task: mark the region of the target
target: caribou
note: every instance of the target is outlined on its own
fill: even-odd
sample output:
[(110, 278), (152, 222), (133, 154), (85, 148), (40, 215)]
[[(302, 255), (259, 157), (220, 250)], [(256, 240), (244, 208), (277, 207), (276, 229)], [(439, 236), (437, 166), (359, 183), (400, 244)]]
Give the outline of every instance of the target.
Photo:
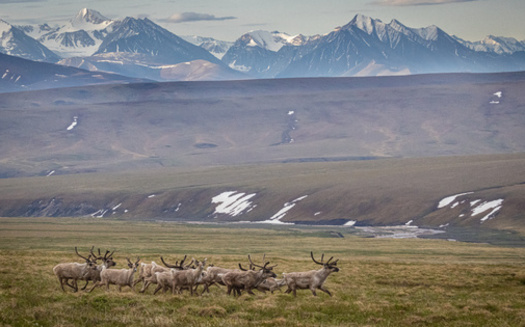
[(242, 290), (246, 291), (250, 294), (255, 295), (252, 290), (253, 289), (258, 287), (261, 282), (267, 278), (271, 277), (275, 278), (276, 274), (273, 272), (273, 268), (277, 265), (272, 266), (268, 266), (270, 262), (264, 263), (264, 255), (263, 259), (264, 266), (257, 265), (252, 262), (250, 255), (248, 255), (249, 263), (254, 267), (260, 268), (260, 271), (253, 270), (249, 270), (243, 269), (239, 271), (232, 271), (225, 274), (221, 274), (223, 283), (227, 286), (227, 294), (231, 295), (232, 290), (234, 290), (234, 295), (240, 295)]
[[(75, 251), (78, 256), (85, 260), (85, 264), (75, 262), (71, 263), (61, 263), (54, 266), (53, 271), (57, 277), (60, 283), (61, 288), (65, 293), (64, 284), (74, 289), (74, 293), (78, 291), (78, 286), (77, 281), (83, 279), (85, 275), (91, 274), (93, 270), (96, 270), (96, 260), (91, 258), (90, 254), (87, 258), (78, 253), (77, 247), (75, 247)], [(71, 279), (73, 283), (72, 285), (67, 282)]]
[(287, 284), (286, 283), (284, 279), (278, 279), (271, 277), (269, 277), (261, 282), (256, 288), (259, 292), (265, 293), (269, 291), (273, 294), (274, 291), (278, 290), (282, 292), (281, 287), (282, 287)]
[[(142, 263), (140, 267), (139, 278), (134, 281), (134, 277), (140, 262), (139, 256), (134, 263), (127, 258), (129, 269), (109, 269), (116, 265), (112, 256), (115, 251), (111, 252), (107, 250), (103, 257), (99, 248), (96, 256), (93, 246), (88, 257), (81, 255), (75, 246), (75, 253), (86, 262), (84, 263), (62, 263), (55, 266), (52, 270), (59, 280), (61, 288), (65, 292), (64, 284), (71, 287), (74, 292), (78, 292), (78, 280), (86, 280), (83, 291), (91, 280), (95, 283), (88, 292), (105, 284), (107, 292), (110, 284), (117, 285), (120, 292), (123, 286), (128, 286), (135, 292), (135, 285), (141, 281), (144, 283), (141, 293), (152, 283), (158, 284), (154, 294), (163, 289), (165, 293), (170, 288), (173, 294), (180, 293), (187, 288), (193, 296), (199, 284), (204, 284), (204, 289), (202, 293), (209, 291), (209, 286), (215, 284), (221, 284), (226, 286), (228, 295), (240, 296), (243, 290), (253, 295), (253, 288), (262, 292), (280, 290), (281, 286), (287, 285), (286, 294), (293, 293), (296, 298), (298, 289), (310, 289), (313, 295), (317, 296), (316, 291), (320, 290), (332, 296), (331, 292), (323, 286), (330, 273), (339, 271), (337, 264), (339, 260), (333, 261), (333, 256), (325, 262), (323, 253), (319, 262), (315, 258), (313, 252), (310, 253), (311, 258), (315, 264), (322, 266), (320, 269), (302, 272), (283, 273), (283, 279), (278, 279), (272, 269), (278, 265), (271, 266), (269, 261), (265, 262), (265, 255), (263, 255), (262, 265), (258, 265), (253, 262), (250, 255), (247, 255), (250, 265), (248, 270), (239, 263), (239, 269), (229, 269), (212, 266), (205, 269), (207, 259), (201, 262), (193, 259), (189, 264), (185, 264), (187, 256), (173, 264), (167, 264), (162, 256), (160, 258), (165, 267), (158, 265), (153, 261), (149, 264)], [(97, 265), (97, 260), (102, 260), (102, 264)]]
[(160, 257), (162, 262), (166, 267), (163, 267), (153, 262), (149, 272), (149, 276), (144, 278), (144, 284), (141, 293), (145, 291), (150, 284), (158, 284), (157, 288), (154, 292), (155, 295), (160, 289), (160, 288), (164, 288), (164, 292), (166, 290), (170, 283), (166, 282), (166, 278), (171, 278), (169, 277), (163, 276), (161, 283), (159, 283), (158, 276), (165, 273), (168, 274), (173, 270), (181, 270), (190, 269), (191, 265), (193, 264), (194, 260), (192, 260), (188, 265), (184, 265), (187, 255), (180, 261), (182, 262), (176, 261), (175, 265), (166, 263), (162, 256)]
[(313, 295), (317, 297), (316, 290), (318, 289), (326, 293), (330, 296), (332, 295), (323, 285), (328, 276), (333, 272), (339, 272), (337, 265), (338, 259), (332, 262), (333, 256), (325, 263), (324, 260), (324, 253), (322, 254), (320, 262), (314, 259), (313, 252), (311, 252), (311, 259), (317, 264), (323, 266), (321, 269), (304, 272), (283, 273), (284, 280), (288, 288), (285, 293), (293, 292), (293, 295), (296, 296), (296, 289), (310, 289)]
[(181, 293), (183, 289), (189, 289), (192, 296), (193, 295), (198, 284), (202, 283), (206, 275), (204, 269), (207, 259), (201, 262), (193, 259), (191, 263), (196, 262), (196, 268), (190, 267), (191, 264), (186, 266), (172, 265), (163, 262), (167, 267), (171, 268), (170, 271), (158, 272), (155, 273), (155, 277), (158, 285), (154, 293), (155, 295), (162, 288), (164, 292), (169, 288), (171, 288), (173, 294), (177, 293)]
[(104, 267), (103, 268), (100, 274), (101, 280), (96, 282), (93, 286), (88, 292), (92, 292), (96, 287), (104, 285), (106, 286), (106, 291), (109, 291), (109, 285), (112, 284), (117, 285), (120, 292), (123, 286), (129, 286), (134, 292), (133, 280), (134, 274), (137, 270), (140, 259), (138, 256), (135, 263), (132, 263), (129, 258), (127, 258), (128, 264), (129, 269), (119, 269), (121, 270), (113, 269), (108, 269)]
[(95, 262), (98, 260), (102, 260), (102, 264), (96, 265), (95, 269), (91, 269), (87, 270), (83, 277), (81, 279), (87, 281), (82, 290), (86, 290), (89, 281), (93, 281), (95, 283), (101, 280), (100, 275), (101, 271), (105, 268), (110, 268), (117, 265), (114, 261), (112, 256), (115, 251), (111, 252), (108, 249), (103, 257), (101, 254), (99, 247), (98, 252), (98, 256), (93, 253), (94, 245), (90, 251), (92, 257), (94, 258)]
[(240, 271), (237, 269), (231, 269), (214, 266), (209, 266), (206, 271), (206, 276), (203, 278), (202, 283), (204, 286), (202, 293), (207, 292), (209, 293), (209, 286), (214, 285), (218, 285), (217, 284), (225, 286), (225, 285), (222, 280), (222, 276), (230, 272), (236, 271)]

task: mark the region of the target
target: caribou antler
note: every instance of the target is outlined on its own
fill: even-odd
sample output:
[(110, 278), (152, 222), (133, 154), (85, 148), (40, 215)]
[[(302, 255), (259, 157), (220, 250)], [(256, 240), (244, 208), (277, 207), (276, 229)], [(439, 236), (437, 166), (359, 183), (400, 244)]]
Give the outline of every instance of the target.
[(162, 262), (166, 267), (174, 269), (182, 270), (184, 269), (183, 265), (182, 265), (186, 258), (186, 255), (184, 258), (181, 262), (182, 263), (178, 264), (178, 260), (175, 265), (169, 264), (165, 262), (162, 256), (160, 257)]
[(248, 254), (248, 258), (250, 263), (250, 265), (261, 268), (262, 268), (264, 267), (254, 264), (251, 258), (250, 254)]
[[(87, 258), (83, 256), (78, 253), (77, 247), (75, 247), (75, 251), (77, 255), (85, 260), (86, 260), (86, 262), (90, 261), (91, 254), (88, 258)], [(95, 259), (96, 261), (96, 258)]]
[(311, 252), (311, 257), (313, 261), (317, 264), (325, 266), (331, 266), (329, 267), (336, 266), (337, 266), (337, 262), (340, 260), (338, 259), (333, 262), (330, 261), (333, 259), (333, 255), (325, 264), (324, 261), (324, 252), (321, 257), (321, 262), (320, 262), (314, 259), (313, 252)]
[[(271, 270), (278, 265), (270, 266), (269, 268), (268, 266), (270, 262), (268, 261), (265, 263), (264, 264), (265, 254), (263, 254), (263, 260), (264, 266), (257, 265), (253, 263), (252, 259), (251, 261), (251, 257), (249, 254), (248, 257), (249, 261), (251, 266), (252, 266), (257, 267), (262, 269)], [(253, 267), (249, 267), (251, 268)]]
[[(111, 258), (115, 251), (114, 249), (114, 251), (110, 253), (109, 249), (108, 251), (107, 249), (105, 256), (104, 254), (104, 260)], [(110, 254), (108, 255), (109, 252)]]
[(320, 265), (324, 265), (323, 261), (324, 257), (324, 253), (323, 253), (321, 258), (321, 262), (320, 262), (316, 260), (315, 259), (313, 255), (313, 251), (311, 251), (311, 257), (314, 262), (315, 263)]

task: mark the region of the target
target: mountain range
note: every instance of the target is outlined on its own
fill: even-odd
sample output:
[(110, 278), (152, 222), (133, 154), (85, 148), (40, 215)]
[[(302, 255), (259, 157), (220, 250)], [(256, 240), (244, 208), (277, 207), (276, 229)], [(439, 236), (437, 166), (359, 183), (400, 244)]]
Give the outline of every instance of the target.
[(76, 16), (62, 25), (52, 27), (48, 24), (15, 26), (0, 20), (0, 52), (32, 60), (56, 63), (92, 71), (103, 71), (134, 78), (144, 78), (160, 81), (187, 80), (214, 80), (260, 78), (325, 77), (396, 75), (454, 72), (497, 72), (525, 70), (525, 42), (511, 38), (490, 36), (479, 42), (469, 42), (448, 34), (438, 27), (410, 28), (395, 19), (388, 23), (362, 15), (356, 15), (349, 23), (323, 35), (289, 35), (283, 32), (253, 31), (244, 34), (233, 43), (195, 36), (178, 36), (146, 18), (140, 19), (130, 17), (117, 21), (111, 20), (94, 10), (82, 9)]

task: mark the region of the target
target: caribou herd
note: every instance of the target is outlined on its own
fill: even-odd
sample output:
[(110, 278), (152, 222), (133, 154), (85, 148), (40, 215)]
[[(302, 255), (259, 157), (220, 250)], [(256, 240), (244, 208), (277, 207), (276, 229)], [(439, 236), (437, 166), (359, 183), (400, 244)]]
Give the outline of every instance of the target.
[(296, 290), (309, 289), (315, 297), (317, 289), (333, 296), (323, 285), (326, 279), (333, 272), (338, 272), (337, 260), (333, 261), (333, 256), (325, 262), (323, 253), (320, 262), (316, 260), (311, 252), (311, 258), (315, 264), (320, 265), (321, 269), (302, 272), (283, 273), (279, 280), (273, 269), (278, 265), (272, 265), (263, 257), (261, 265), (254, 263), (248, 254), (249, 267), (245, 269), (240, 262), (237, 269), (224, 268), (211, 265), (207, 266), (207, 258), (202, 261), (193, 259), (188, 263), (186, 254), (182, 260), (169, 264), (160, 256), (163, 266), (153, 261), (149, 263), (141, 263), (138, 256), (134, 262), (127, 257), (128, 269), (113, 269), (116, 264), (113, 258), (114, 251), (106, 251), (103, 256), (99, 248), (96, 254), (92, 246), (88, 257), (81, 255), (75, 246), (76, 253), (85, 263), (62, 263), (55, 266), (53, 270), (59, 281), (61, 289), (65, 291), (64, 285), (72, 288), (74, 292), (78, 292), (78, 280), (87, 282), (81, 290), (86, 290), (89, 281), (93, 284), (87, 292), (92, 292), (95, 288), (105, 286), (106, 291), (110, 291), (110, 285), (117, 285), (120, 292), (123, 286), (129, 286), (134, 292), (136, 284), (143, 282), (142, 287), (139, 292), (144, 293), (151, 284), (157, 285), (153, 293), (170, 291), (174, 294), (181, 294), (184, 290), (189, 291), (190, 295), (198, 294), (198, 286), (203, 285), (202, 293), (208, 292), (211, 285), (221, 285), (226, 287), (228, 295), (240, 296), (243, 291), (253, 295), (253, 289), (262, 292), (273, 292), (287, 286), (285, 293), (292, 293), (296, 297)]

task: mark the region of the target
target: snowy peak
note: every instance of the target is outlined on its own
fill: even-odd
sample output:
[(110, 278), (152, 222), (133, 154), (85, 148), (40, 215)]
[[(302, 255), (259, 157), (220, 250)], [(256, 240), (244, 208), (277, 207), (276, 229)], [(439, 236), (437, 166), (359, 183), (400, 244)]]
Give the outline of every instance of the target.
[(456, 40), (465, 46), (475, 51), (484, 52), (493, 52), (499, 54), (511, 54), (515, 52), (521, 51), (525, 51), (525, 41), (519, 41), (514, 38), (510, 37), (501, 37), (490, 35), (481, 40), (482, 41), (472, 42), (466, 41), (457, 37), (454, 37)]
[(59, 57), (54, 53), (34, 39), (27, 35), (23, 30), (0, 19), (0, 52), (9, 55), (21, 57), (26, 59), (40, 61), (55, 62), (59, 60)]
[(254, 30), (256, 31), (251, 31), (243, 35), (236, 43), (238, 45), (250, 47), (257, 47), (268, 50), (274, 52), (278, 52), (283, 46), (287, 45), (298, 46), (303, 45), (310, 39), (300, 34), (292, 36), (286, 33), (276, 31), (272, 32), (261, 30)]
[(361, 14), (357, 14), (349, 23), (342, 28), (344, 30), (350, 29), (354, 26), (370, 35), (375, 31), (377, 27), (382, 27), (383, 29), (385, 25), (381, 20), (377, 19), (373, 19), (370, 17)]
[(433, 41), (437, 40), (440, 33), (440, 29), (437, 26), (433, 25), (425, 28), (416, 29), (412, 29), (415, 33), (425, 40), (429, 41)]
[(221, 59), (233, 44), (233, 42), (223, 41), (219, 40), (209, 37), (203, 37), (197, 36), (191, 35), (193, 36), (181, 36), (181, 38), (208, 51), (212, 54), (219, 59)]
[(142, 54), (156, 58), (155, 60), (162, 64), (175, 64), (200, 59), (206, 60), (213, 63), (222, 64), (221, 61), (204, 49), (188, 42), (158, 25), (146, 18), (142, 19), (128, 17), (120, 22), (116, 22), (107, 30), (111, 30), (105, 38), (95, 54), (126, 52), (132, 54)]
[(9, 32), (13, 26), (8, 23), (0, 19), (0, 36), (1, 38), (3, 34)]
[(94, 53), (102, 43), (102, 39), (108, 34), (107, 29), (114, 22), (105, 17), (97, 11), (85, 8), (78, 12), (76, 16), (62, 25), (51, 27), (47, 24), (22, 27), (26, 33), (37, 40), (46, 47), (64, 58), (76, 56), (88, 56)]
[(409, 29), (406, 26), (396, 19), (393, 19), (390, 23), (389, 25), (394, 29), (399, 31), (403, 31)]
[(85, 25), (86, 24), (93, 24), (97, 25), (100, 24), (110, 21), (109, 19), (104, 16), (99, 12), (95, 10), (85, 8), (81, 10), (80, 10), (78, 14), (70, 21), (72, 25), (72, 26), (81, 27)]
[(423, 28), (411, 28), (407, 27), (396, 19), (387, 24), (378, 19), (374, 19), (364, 15), (358, 14), (346, 25), (341, 28), (343, 30), (350, 30), (356, 28), (370, 35), (374, 35), (382, 41), (392, 37), (394, 35), (399, 33), (414, 38), (419, 38), (425, 41), (436, 41), (441, 30), (435, 25)]
[(279, 35), (281, 33), (274, 32), (272, 33), (268, 31), (258, 30), (254, 31), (251, 31), (243, 35), (240, 40), (247, 46), (252, 47), (258, 47), (269, 50), (275, 52), (279, 51), (282, 46), (284, 46), (282, 39)]

